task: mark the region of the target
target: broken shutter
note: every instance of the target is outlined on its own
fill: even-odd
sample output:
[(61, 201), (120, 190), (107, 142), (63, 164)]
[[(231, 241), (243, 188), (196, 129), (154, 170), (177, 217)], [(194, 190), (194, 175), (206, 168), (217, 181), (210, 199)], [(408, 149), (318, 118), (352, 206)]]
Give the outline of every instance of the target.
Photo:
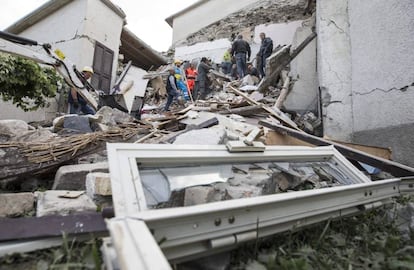
[(108, 94), (109, 92), (111, 80), (112, 67), (114, 55), (114, 52), (100, 43), (96, 41), (94, 56), (93, 64), (94, 74), (91, 82), (93, 86), (97, 89), (102, 90)]

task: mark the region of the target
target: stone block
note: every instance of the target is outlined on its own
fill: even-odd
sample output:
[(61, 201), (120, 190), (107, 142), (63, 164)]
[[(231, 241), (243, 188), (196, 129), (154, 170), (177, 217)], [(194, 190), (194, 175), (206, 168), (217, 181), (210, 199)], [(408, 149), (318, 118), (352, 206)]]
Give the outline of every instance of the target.
[(184, 206), (198, 205), (210, 202), (213, 196), (214, 190), (214, 188), (210, 186), (194, 186), (196, 187), (191, 187), (186, 189), (185, 191), (184, 200)]
[(187, 132), (177, 137), (173, 144), (179, 144), (200, 145), (217, 145), (222, 144), (226, 136), (226, 131), (222, 128), (218, 128), (214, 127), (212, 128), (206, 129), (194, 130)]
[(55, 176), (54, 183), (52, 189), (55, 190), (85, 190), (85, 183), (86, 175), (91, 172), (109, 172), (109, 166), (107, 162), (100, 162), (102, 163), (72, 165), (64, 166), (60, 167)]
[(97, 207), (93, 201), (86, 195), (84, 191), (77, 192), (61, 190), (49, 190), (45, 192), (38, 192), (37, 209), (36, 216), (38, 217), (52, 215), (67, 215), (79, 212), (96, 211)]
[(0, 217), (15, 217), (22, 216), (34, 210), (34, 204), (35, 198), (33, 193), (7, 193), (5, 194), (0, 194)]
[(112, 196), (111, 182), (109, 173), (93, 172), (92, 173), (88, 173), (86, 176), (86, 192), (88, 196), (93, 199), (97, 196), (95, 195), (102, 196)]

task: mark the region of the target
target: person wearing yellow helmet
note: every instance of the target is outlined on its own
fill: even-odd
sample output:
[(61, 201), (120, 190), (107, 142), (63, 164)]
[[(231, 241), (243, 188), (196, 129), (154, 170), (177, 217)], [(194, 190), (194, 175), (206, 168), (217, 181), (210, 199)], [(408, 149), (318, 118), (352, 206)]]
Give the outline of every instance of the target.
[(177, 81), (177, 85), (178, 87), (181, 91), (185, 99), (188, 100), (190, 99), (189, 96), (187, 87), (182, 78), (183, 74), (182, 74), (183, 72), (181, 68), (182, 62), (182, 61), (177, 59), (174, 61), (175, 67), (175, 77)]
[[(70, 114), (78, 114), (81, 112), (85, 114), (89, 114), (93, 115), (96, 113), (94, 109), (90, 106), (87, 103), (83, 97), (77, 92), (75, 88), (71, 88), (68, 98), (69, 108)], [(89, 66), (85, 66), (82, 70), (81, 74), (82, 74), (83, 78), (86, 80), (90, 79), (94, 73), (93, 69)]]

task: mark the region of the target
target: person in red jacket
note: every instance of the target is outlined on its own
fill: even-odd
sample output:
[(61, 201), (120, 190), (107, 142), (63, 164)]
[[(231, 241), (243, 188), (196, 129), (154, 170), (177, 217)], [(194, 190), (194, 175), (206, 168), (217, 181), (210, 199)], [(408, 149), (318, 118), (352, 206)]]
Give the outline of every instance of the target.
[(196, 76), (197, 76), (197, 71), (193, 63), (190, 63), (190, 66), (185, 70), (188, 86), (190, 91), (192, 92), (194, 88)]

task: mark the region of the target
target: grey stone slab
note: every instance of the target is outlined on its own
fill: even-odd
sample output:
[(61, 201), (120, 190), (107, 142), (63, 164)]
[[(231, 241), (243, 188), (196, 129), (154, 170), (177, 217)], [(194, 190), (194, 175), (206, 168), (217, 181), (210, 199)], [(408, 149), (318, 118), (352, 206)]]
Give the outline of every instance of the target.
[(222, 128), (216, 127), (212, 127), (214, 128), (196, 130), (192, 130), (181, 135), (177, 137), (173, 144), (190, 145), (217, 145), (222, 144), (226, 136), (226, 131)]
[(79, 212), (96, 211), (97, 208), (95, 204), (86, 194), (81, 192), (75, 196), (66, 196), (71, 193), (71, 191), (59, 190), (50, 190), (43, 192), (38, 192), (37, 209), (36, 216), (38, 217), (50, 215), (67, 215)]
[(89, 133), (93, 132), (90, 126), (89, 119), (88, 117), (73, 115), (69, 116), (71, 117), (65, 117), (64, 120), (63, 127), (66, 129), (75, 131), (81, 133)]
[(23, 216), (28, 213), (34, 210), (34, 206), (35, 198), (33, 193), (8, 193), (4, 194), (0, 194), (0, 217), (12, 217)]
[(55, 176), (54, 183), (52, 189), (55, 190), (85, 190), (85, 185), (86, 175), (91, 172), (109, 172), (109, 166), (107, 162), (102, 162), (100, 163), (87, 164), (69, 165), (60, 167)]

